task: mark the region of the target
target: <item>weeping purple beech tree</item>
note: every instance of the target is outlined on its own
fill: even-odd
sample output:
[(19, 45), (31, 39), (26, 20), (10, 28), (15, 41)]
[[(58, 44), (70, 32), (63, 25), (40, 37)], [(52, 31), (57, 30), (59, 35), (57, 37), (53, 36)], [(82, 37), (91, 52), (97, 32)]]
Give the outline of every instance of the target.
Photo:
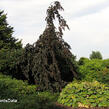
[[(54, 4), (50, 5), (50, 6), (47, 10), (47, 16), (45, 20), (47, 24), (46, 23), (46, 27), (44, 31), (40, 36), (38, 40), (32, 45), (30, 45), (28, 44), (25, 48), (24, 54), (22, 57), (22, 67), (24, 75), (27, 77), (31, 84), (32, 83), (36, 83), (34, 84), (38, 85), (38, 90), (45, 91), (43, 90), (60, 91), (67, 83), (72, 81), (74, 77), (77, 78), (77, 67), (75, 59), (75, 57), (70, 51), (70, 45), (66, 42), (63, 39), (63, 30), (65, 30), (65, 28), (69, 29), (69, 28), (64, 18), (60, 15), (59, 11), (63, 11), (64, 10), (58, 1), (55, 1)], [(57, 29), (55, 25), (53, 20), (58, 19), (58, 27)]]

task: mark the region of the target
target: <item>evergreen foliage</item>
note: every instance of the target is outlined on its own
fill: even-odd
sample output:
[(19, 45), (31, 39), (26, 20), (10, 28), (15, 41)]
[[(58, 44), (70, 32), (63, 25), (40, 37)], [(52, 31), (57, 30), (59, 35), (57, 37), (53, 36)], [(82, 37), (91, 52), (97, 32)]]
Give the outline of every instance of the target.
[[(56, 2), (47, 9), (47, 16), (45, 20), (46, 20), (47, 24), (45, 29), (42, 35), (40, 35), (39, 40), (32, 45), (30, 45), (28, 44), (25, 48), (24, 53), (20, 62), (18, 65), (23, 67), (22, 68), (23, 72), (30, 82), (30, 83), (34, 83), (34, 82), (39, 86), (38, 89), (39, 90), (44, 91), (42, 90), (60, 91), (67, 83), (72, 81), (74, 77), (77, 77), (77, 73), (76, 71), (77, 67), (75, 59), (75, 57), (70, 51), (70, 46), (62, 39), (63, 33), (63, 29), (64, 31), (66, 26), (69, 30), (69, 28), (64, 19), (59, 13), (59, 10), (63, 10), (63, 9), (59, 2), (56, 1)], [(53, 21), (56, 19), (54, 18), (57, 18), (59, 22), (59, 25), (57, 31), (56, 28)]]
[(31, 84), (35, 84), (35, 80), (33, 76), (32, 70), (33, 66), (33, 62), (32, 64), (33, 60), (34, 55), (35, 57), (34, 49), (34, 45), (27, 44), (22, 53), (21, 56), (17, 61), (16, 66), (15, 64), (15, 69), (17, 76), (23, 79), (24, 81), (24, 79), (29, 80), (27, 81)]
[(21, 42), (22, 41), (19, 41), (12, 36), (13, 32), (13, 27), (9, 26), (9, 23), (8, 25), (6, 18), (7, 20), (6, 13), (5, 15), (3, 11), (0, 11), (0, 50), (4, 48), (5, 49), (14, 49), (12, 48), (16, 49), (15, 48), (17, 49), (22, 47)]
[(14, 73), (15, 73), (15, 65), (19, 56), (21, 55), (22, 50), (22, 46), (21, 41), (17, 41), (19, 40), (17, 39), (12, 36), (13, 32), (13, 27), (9, 26), (9, 24), (7, 22), (7, 17), (6, 17), (7, 15), (3, 13), (5, 12), (1, 11), (0, 12), (0, 71), (4, 74), (6, 74), (16, 76)]

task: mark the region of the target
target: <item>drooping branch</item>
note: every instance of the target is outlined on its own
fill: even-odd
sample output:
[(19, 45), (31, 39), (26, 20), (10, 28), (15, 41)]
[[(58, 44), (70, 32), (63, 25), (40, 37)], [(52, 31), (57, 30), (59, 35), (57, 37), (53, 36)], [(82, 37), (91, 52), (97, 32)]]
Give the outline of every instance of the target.
[(58, 29), (57, 36), (62, 38), (63, 32), (61, 31), (66, 29), (65, 28), (66, 26), (69, 30), (69, 27), (66, 22), (66, 20), (60, 15), (59, 11), (64, 10), (60, 3), (61, 2), (55, 1), (54, 4), (49, 7), (47, 11), (47, 16), (45, 20), (47, 21), (47, 28), (54, 26), (55, 29), (55, 27), (53, 23), (53, 19), (54, 21), (56, 17), (57, 18), (59, 23)]

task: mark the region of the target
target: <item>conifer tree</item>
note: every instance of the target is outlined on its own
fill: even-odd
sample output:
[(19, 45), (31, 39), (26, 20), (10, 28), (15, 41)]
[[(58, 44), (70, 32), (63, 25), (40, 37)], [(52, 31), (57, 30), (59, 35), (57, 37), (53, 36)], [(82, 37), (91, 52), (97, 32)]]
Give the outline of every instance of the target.
[(1, 11), (0, 12), (0, 50), (3, 49), (14, 49), (12, 48), (17, 49), (22, 47), (21, 42), (22, 41), (16, 41), (19, 39), (16, 39), (16, 38), (12, 36), (13, 32), (13, 27), (9, 26), (9, 24), (7, 22), (7, 15), (3, 13), (5, 12)]
[(0, 10), (0, 72), (2, 72), (4, 74), (8, 74), (12, 75), (12, 72), (16, 72), (11, 70), (13, 69), (15, 64), (16, 64), (16, 60), (19, 56), (21, 52), (22, 46), (21, 41), (17, 41), (19, 40), (14, 37), (13, 36), (13, 27), (10, 26), (7, 21), (7, 14), (5, 14), (3, 13), (5, 12)]

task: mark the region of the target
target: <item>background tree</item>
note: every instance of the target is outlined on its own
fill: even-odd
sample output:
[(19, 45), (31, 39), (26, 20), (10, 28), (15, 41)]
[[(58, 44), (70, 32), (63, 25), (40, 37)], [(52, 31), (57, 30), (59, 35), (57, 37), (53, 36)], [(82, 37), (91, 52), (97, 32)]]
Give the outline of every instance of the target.
[(102, 56), (100, 52), (98, 51), (92, 51), (92, 54), (90, 54), (90, 59), (102, 59)]
[[(40, 35), (39, 40), (32, 45), (30, 45), (28, 44), (25, 48), (24, 53), (20, 62), (18, 65), (22, 66), (23, 70), (23, 72), (30, 82), (31, 83), (34, 77), (34, 81), (38, 86), (38, 90), (44, 91), (42, 90), (60, 91), (67, 83), (72, 81), (74, 77), (77, 77), (77, 70), (76, 72), (77, 67), (75, 59), (75, 56), (73, 55), (72, 54), (69, 49), (70, 49), (70, 45), (69, 45), (62, 39), (63, 33), (63, 29), (64, 31), (66, 26), (69, 30), (69, 28), (64, 19), (59, 13), (59, 10), (63, 10), (63, 9), (59, 2), (57, 1), (47, 9), (47, 16), (45, 20), (46, 20), (47, 24), (45, 29), (42, 35)], [(54, 22), (55, 18), (57, 18), (59, 23), (58, 29), (55, 27)]]
[(17, 49), (22, 47), (21, 43), (22, 42), (17, 40), (19, 39), (16, 39), (12, 36), (13, 32), (13, 27), (9, 26), (9, 23), (8, 25), (6, 18), (7, 20), (6, 14), (3, 13), (3, 11), (0, 11), (0, 50), (3, 49), (14, 49), (12, 48), (16, 49), (15, 48)]
[(9, 26), (9, 24), (7, 22), (7, 17), (6, 17), (7, 15), (3, 13), (5, 12), (1, 11), (0, 12), (0, 72), (4, 73), (2, 74), (7, 74), (11, 75), (16, 71), (12, 69), (14, 68), (17, 61), (17, 59), (21, 54), (22, 46), (21, 41), (17, 41), (19, 40), (17, 39), (12, 36), (13, 32), (13, 27)]

